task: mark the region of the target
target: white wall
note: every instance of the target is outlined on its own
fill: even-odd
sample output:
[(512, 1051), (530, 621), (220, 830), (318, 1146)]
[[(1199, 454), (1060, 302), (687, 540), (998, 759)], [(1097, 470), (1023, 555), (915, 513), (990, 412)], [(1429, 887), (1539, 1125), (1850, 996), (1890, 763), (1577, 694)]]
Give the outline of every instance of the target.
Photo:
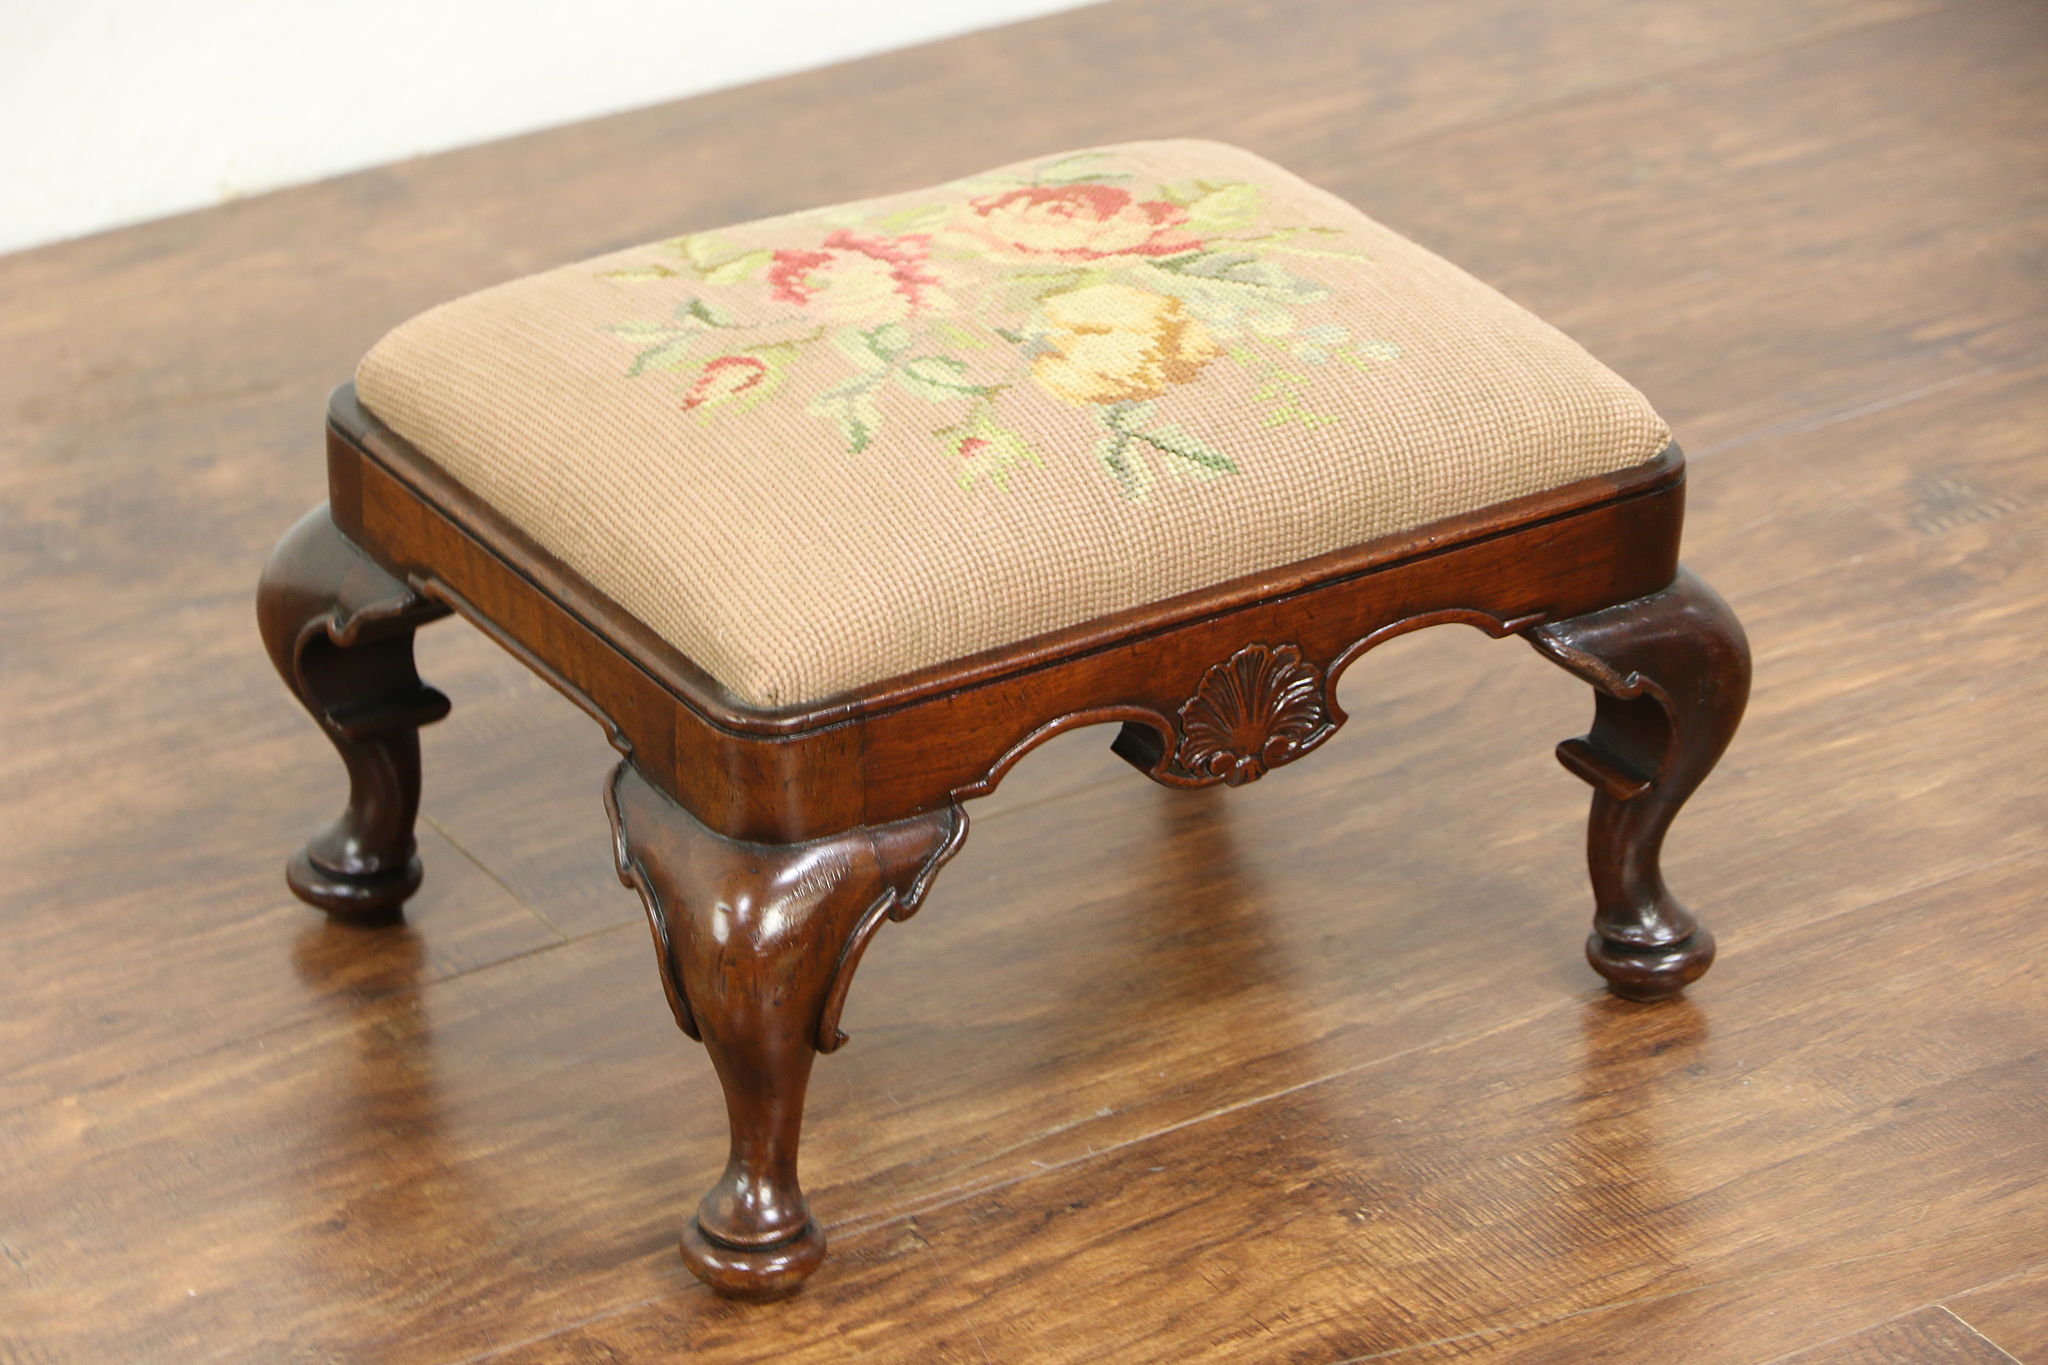
[(1087, 3), (1067, 0), (332, 0), (0, 0), (0, 252), (74, 236), (375, 164), (741, 83)]

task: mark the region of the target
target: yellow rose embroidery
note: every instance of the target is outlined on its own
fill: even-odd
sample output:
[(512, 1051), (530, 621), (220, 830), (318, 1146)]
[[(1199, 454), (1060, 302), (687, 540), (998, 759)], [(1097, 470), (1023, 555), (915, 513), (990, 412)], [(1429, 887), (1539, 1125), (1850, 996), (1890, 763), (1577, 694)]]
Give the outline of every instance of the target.
[(1189, 315), (1180, 299), (1120, 284), (1099, 284), (1046, 298), (1042, 304), (1052, 350), (1035, 358), (1032, 376), (1042, 387), (1069, 402), (1084, 406), (1148, 399), (1195, 378), (1204, 365), (1222, 354), (1222, 348), (1206, 326)]

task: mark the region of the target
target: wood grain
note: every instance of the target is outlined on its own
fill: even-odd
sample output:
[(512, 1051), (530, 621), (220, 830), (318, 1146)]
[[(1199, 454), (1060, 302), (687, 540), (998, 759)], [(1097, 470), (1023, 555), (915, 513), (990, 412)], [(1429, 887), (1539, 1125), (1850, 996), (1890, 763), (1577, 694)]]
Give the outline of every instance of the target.
[(2048, 1359), (2048, 1264), (2042, 1264), (1947, 1297), (1944, 1305), (1993, 1342), (2027, 1364)]
[[(605, 1359), (600, 1342), (660, 1343), (711, 1360), (784, 1359), (878, 1341), (877, 1359), (1041, 1360), (1092, 1342), (1096, 1359), (1315, 1359), (1381, 1341), (1412, 1359), (1756, 1362), (1816, 1348), (1941, 1303), (2019, 1359), (2048, 1358), (2039, 1251), (2048, 1241), (2038, 929), (2048, 707), (2037, 636), (2048, 593), (2038, 434), (2048, 423), (2048, 279), (2041, 273), (2048, 26), (2030, 3), (1488, 1), (1469, 7), (1124, 0), (1016, 28), (335, 181), (0, 260), (0, 888), (0, 1360)], [(454, 293), (607, 246), (947, 175), (1047, 147), (1179, 131), (1237, 139), (1347, 195), (1566, 325), (1672, 415), (1693, 459), (1687, 557), (1743, 614), (1758, 660), (1744, 733), (1679, 824), (1665, 861), (1727, 946), (1684, 1021), (1592, 1004), (1596, 981), (1557, 948), (1580, 922), (1579, 791), (1547, 752), (1583, 721), (1583, 687), (1510, 643), (1436, 630), (1389, 642), (1343, 679), (1349, 724), (1320, 754), (1221, 800), (1137, 782), (1094, 729), (1061, 737), (1008, 777), (918, 919), (878, 937), (845, 1013), (852, 1042), (813, 1078), (808, 1191), (834, 1214), (835, 1259), (795, 1305), (713, 1305), (674, 1261), (673, 1230), (723, 1152), (711, 1069), (669, 1022), (633, 898), (612, 879), (599, 787), (613, 757), (589, 722), (466, 631), (424, 632), (420, 671), (458, 703), (424, 738), (423, 889), (408, 934), (374, 940), (315, 923), (288, 898), (274, 860), (341, 792), (328, 753), (272, 677), (247, 621), (249, 581), (278, 529), (320, 496), (320, 405), (382, 328)], [(1093, 1297), (1094, 1270), (1131, 1295), (1149, 1263), (1198, 1276), (1131, 1307)], [(1235, 1186), (1277, 1191), (1282, 1213), (1250, 1221)]]
[[(1492, 1029), (1333, 1076), (1020, 1182), (977, 1192), (838, 1238), (839, 1256), (780, 1317), (772, 1356), (749, 1342), (747, 1319), (669, 1295), (504, 1357), (521, 1363), (703, 1349), (743, 1359), (829, 1360), (862, 1348), (944, 1359), (966, 1321), (994, 1360), (1354, 1359), (1421, 1345), (1489, 1324), (1533, 1301), (1551, 1315), (1834, 1258), (1845, 1244), (1865, 1255), (1924, 1240), (1924, 1226), (2004, 1218), (2022, 1256), (2048, 1226), (2024, 1175), (2036, 1170), (2041, 1146), (2033, 1111), (2039, 1061), (1965, 1040), (2018, 1035), (2035, 1055), (2044, 1040), (2029, 960), (2048, 940), (2024, 892), (2048, 867), (2033, 857), (1857, 911), (1856, 937), (1892, 967), (1885, 990), (1858, 990), (1859, 962), (1824, 933), (1777, 941), (1709, 1011), (1701, 1004), (1633, 1015), (1599, 1001), (1560, 1002), (1517, 1025), (1525, 1046), (1506, 1050)], [(1922, 1022), (1933, 1039), (1876, 1055), (1867, 1045), (1903, 999), (1966, 974), (1975, 988)], [(1743, 1347), (1699, 1343), (1689, 1360), (1755, 1360)], [(1088, 1284), (1087, 1295), (1063, 1302), (1042, 1292), (1044, 1282)], [(1867, 1181), (1884, 1187), (1884, 1199), (1844, 1198)]]
[(1777, 1364), (1785, 1356), (1865, 1330), (1865, 1326), (1926, 1308), (1928, 1296), (1976, 1279), (2011, 1260), (2013, 1238), (2030, 1230), (2006, 1220), (1986, 1220), (1871, 1255), (1857, 1254), (1811, 1266), (1770, 1271), (1555, 1318), (1533, 1325), (1516, 1325), (1448, 1339), (1389, 1358), (1417, 1364), (1433, 1360), (1494, 1359), (1555, 1365), (1626, 1356), (1630, 1343), (1713, 1343), (1705, 1358)]
[(1778, 1365), (2021, 1365), (1946, 1309), (1930, 1307), (1837, 1341), (1786, 1357)]

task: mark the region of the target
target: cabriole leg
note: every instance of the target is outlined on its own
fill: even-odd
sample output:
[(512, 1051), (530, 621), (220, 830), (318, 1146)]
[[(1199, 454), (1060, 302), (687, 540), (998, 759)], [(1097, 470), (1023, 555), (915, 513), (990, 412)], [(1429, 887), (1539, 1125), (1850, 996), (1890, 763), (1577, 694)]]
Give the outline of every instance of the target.
[(694, 1274), (722, 1294), (768, 1299), (794, 1291), (822, 1260), (826, 1241), (799, 1185), (797, 1159), (805, 1093), (814, 1053), (839, 1046), (839, 1009), (866, 943), (883, 922), (912, 914), (934, 872), (964, 836), (964, 816), (955, 808), (798, 844), (760, 844), (728, 839), (703, 825), (627, 763), (619, 765), (607, 793), (622, 880), (642, 892), (666, 989), (679, 1026), (705, 1044), (724, 1092), (730, 1129), (729, 1159), (722, 1177), (704, 1197), (681, 1242), (682, 1257)]
[(375, 564), (337, 529), (324, 505), (308, 513), (282, 538), (266, 565), (258, 591), (258, 621), (271, 658), (283, 679), (340, 752), (351, 780), (348, 806), (339, 818), (313, 836), (288, 864), (287, 881), (298, 897), (336, 916), (371, 921), (395, 918), (422, 878), (413, 836), (420, 791), (418, 727), (444, 717), (450, 706), (445, 696), (420, 681), (412, 658), (415, 627), (447, 614)]
[(1749, 692), (1750, 658), (1743, 630), (1726, 603), (1704, 582), (1682, 568), (1672, 586), (1651, 596), (1525, 632), (1537, 650), (1597, 688), (1595, 720), (1589, 734), (1560, 744), (1560, 761), (1594, 788), (1587, 849), (1597, 909), (1587, 957), (1617, 995), (1652, 1001), (1675, 995), (1706, 971), (1714, 956), (1714, 939), (1664, 884), (1659, 862), (1664, 838), (1679, 809), (1715, 765), (1737, 729)]

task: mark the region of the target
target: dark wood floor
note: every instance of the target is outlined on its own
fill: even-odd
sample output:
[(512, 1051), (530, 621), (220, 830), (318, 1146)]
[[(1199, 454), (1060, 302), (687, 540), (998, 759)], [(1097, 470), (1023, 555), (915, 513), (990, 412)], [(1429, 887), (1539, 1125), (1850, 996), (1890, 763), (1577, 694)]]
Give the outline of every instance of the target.
[[(2048, 669), (2048, 11), (2036, 0), (1376, 0), (1127, 1), (0, 259), (0, 1362), (1194, 1361), (2048, 1362)], [(836, 1252), (800, 1299), (767, 1307), (716, 1302), (683, 1272), (672, 1242), (721, 1158), (721, 1115), (706, 1061), (669, 1023), (635, 901), (612, 877), (598, 785), (611, 753), (584, 717), (459, 624), (423, 637), (423, 666), (457, 707), (427, 738), (426, 888), (403, 932), (331, 928), (287, 896), (282, 857), (338, 800), (339, 768), (262, 660), (249, 599), (268, 542), (320, 494), (323, 397), (386, 326), (449, 295), (554, 262), (678, 230), (935, 180), (1055, 147), (1158, 134), (1218, 135), (1290, 163), (1561, 323), (1652, 395), (1694, 456), (1689, 558), (1745, 615), (1758, 656), (1752, 719), (1675, 833), (1669, 872), (1722, 935), (1722, 962), (1684, 1004), (1642, 1009), (1606, 999), (1577, 956), (1589, 900), (1578, 858), (1584, 793), (1548, 756), (1588, 715), (1586, 690), (1516, 645), (1449, 628), (1393, 642), (1345, 680), (1353, 723), (1322, 755), (1239, 793), (1167, 793), (1111, 759), (1104, 730), (1064, 738), (1012, 776), (916, 922), (882, 936), (814, 1088), (807, 1182)], [(316, 89), (340, 119), (359, 93)]]

